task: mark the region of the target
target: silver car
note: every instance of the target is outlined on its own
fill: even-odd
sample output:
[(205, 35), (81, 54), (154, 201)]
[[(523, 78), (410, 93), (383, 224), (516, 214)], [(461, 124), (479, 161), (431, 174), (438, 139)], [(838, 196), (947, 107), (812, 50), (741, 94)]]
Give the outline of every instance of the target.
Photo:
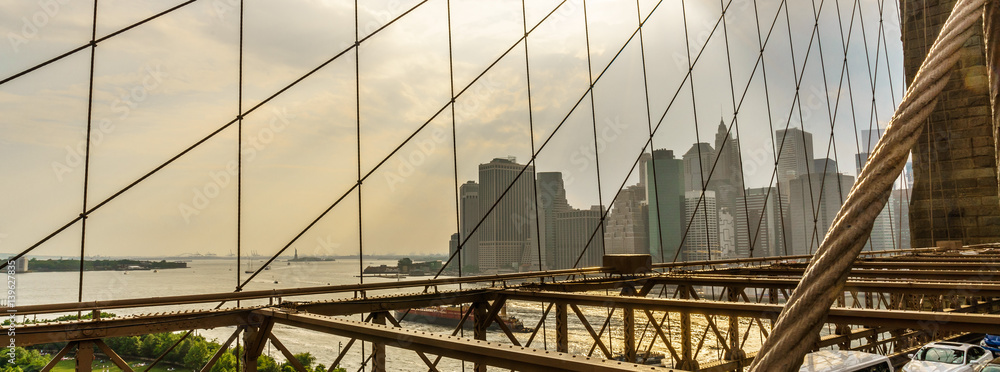
[(975, 372), (980, 370), (993, 359), (992, 354), (980, 346), (968, 344), (951, 342), (934, 342), (924, 346), (915, 353), (910, 355), (911, 359), (902, 369), (903, 372)]

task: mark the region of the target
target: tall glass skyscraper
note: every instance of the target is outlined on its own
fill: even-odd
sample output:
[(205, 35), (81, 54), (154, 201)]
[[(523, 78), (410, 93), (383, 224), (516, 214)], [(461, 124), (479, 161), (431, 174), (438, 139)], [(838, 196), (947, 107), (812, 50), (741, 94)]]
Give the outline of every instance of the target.
[(659, 149), (653, 151), (652, 158), (647, 164), (646, 179), (648, 183), (646, 187), (649, 218), (648, 224), (650, 253), (656, 262), (672, 261), (680, 245), (683, 232), (684, 220), (684, 185), (683, 160), (675, 158), (672, 150)]

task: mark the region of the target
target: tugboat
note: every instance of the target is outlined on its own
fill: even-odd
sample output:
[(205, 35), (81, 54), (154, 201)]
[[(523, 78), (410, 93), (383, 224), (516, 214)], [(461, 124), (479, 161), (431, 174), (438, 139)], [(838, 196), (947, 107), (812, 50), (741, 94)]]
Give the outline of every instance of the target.
[[(408, 313), (404, 310), (396, 310), (395, 313), (396, 318), (402, 318), (406, 320), (423, 323), (451, 326), (457, 326), (468, 307), (453, 306), (439, 306), (410, 309)], [(503, 307), (497, 316), (497, 320), (503, 322), (512, 332), (528, 332), (532, 330), (524, 327), (522, 321), (513, 316), (506, 315), (506, 307)], [(463, 328), (472, 328), (475, 323), (475, 315), (470, 313), (468, 318), (463, 325)], [(495, 331), (501, 328), (495, 321), (488, 328)], [(402, 314), (407, 314), (404, 318)]]

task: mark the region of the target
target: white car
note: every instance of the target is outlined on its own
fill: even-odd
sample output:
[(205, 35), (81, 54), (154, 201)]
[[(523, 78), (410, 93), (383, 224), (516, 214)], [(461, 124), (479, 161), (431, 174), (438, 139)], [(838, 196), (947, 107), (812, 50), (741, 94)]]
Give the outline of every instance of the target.
[(902, 372), (974, 372), (980, 370), (993, 359), (992, 354), (980, 346), (968, 344), (951, 342), (934, 342), (924, 346), (914, 354), (910, 354), (911, 360), (902, 368)]
[(857, 351), (849, 350), (822, 350), (807, 354), (804, 359), (803, 363), (800, 367), (799, 372), (894, 372), (891, 361), (885, 356)]

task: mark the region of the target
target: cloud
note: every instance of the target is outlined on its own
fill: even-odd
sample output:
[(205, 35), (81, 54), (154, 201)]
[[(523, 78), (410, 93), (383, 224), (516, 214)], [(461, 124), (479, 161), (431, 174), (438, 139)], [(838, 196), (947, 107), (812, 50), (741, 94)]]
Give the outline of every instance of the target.
[[(570, 1), (558, 10), (528, 38), (528, 71), (521, 43), (456, 100), (457, 162), (453, 157), (451, 110), (445, 109), (362, 185), (365, 252), (443, 252), (454, 229), (454, 163), (460, 182), (478, 177), (478, 164), (510, 154), (525, 162), (532, 156), (531, 132), (536, 150), (567, 119), (537, 159), (538, 171), (563, 171), (576, 177), (569, 191), (574, 206), (597, 204), (596, 171), (592, 165), (581, 170), (571, 157), (593, 147), (595, 120), (599, 130), (618, 119), (627, 130), (601, 154), (603, 198), (613, 195), (648, 135), (645, 108), (647, 85), (653, 126), (679, 91), (653, 143), (682, 153), (699, 137), (713, 140), (720, 113), (728, 123), (745, 87), (749, 90), (739, 114), (740, 140), (746, 153), (770, 152), (770, 127), (781, 128), (790, 113), (792, 125), (816, 130), (817, 153), (824, 153), (830, 126), (825, 100), (848, 88), (837, 85), (843, 56), (838, 19), (849, 21), (851, 7), (825, 8), (821, 22), (822, 60), (814, 46), (805, 69), (801, 66), (808, 44), (813, 10), (806, 4), (789, 4), (792, 36), (782, 12), (764, 54), (769, 85), (765, 92), (757, 56), (757, 23), (745, 1), (734, 1), (735, 11), (727, 14), (728, 47), (719, 27), (692, 73), (696, 95), (680, 84), (687, 71), (686, 41), (696, 55), (722, 13), (718, 4), (688, 4), (689, 32), (686, 40), (679, 4), (664, 3), (644, 29), (645, 76), (636, 38), (594, 88), (596, 118), (591, 117), (589, 96), (570, 114), (574, 105), (636, 27), (636, 10), (613, 3), (588, 2), (592, 69), (588, 74), (582, 3)], [(198, 252), (227, 253), (235, 243), (236, 181), (219, 182), (217, 176), (242, 155), (244, 249), (274, 253), (358, 182), (357, 111), (361, 111), (361, 172), (365, 175), (450, 101), (452, 68), (456, 92), (464, 88), (523, 35), (520, 2), (453, 1), (451, 68), (445, 2), (427, 2), (359, 47), (360, 76), (356, 75), (352, 50), (243, 118), (241, 139), (238, 126), (228, 128), (93, 214), (88, 221), (88, 243), (96, 253), (111, 255)], [(304, 0), (278, 3), (246, 3), (244, 23), (242, 102), (236, 100), (240, 91), (238, 12), (224, 1), (201, 1), (103, 42), (95, 58), (88, 207), (92, 207), (235, 118), (239, 107), (247, 110), (354, 44), (354, 10), (349, 3)], [(19, 233), (3, 240), (7, 250), (25, 248), (79, 214), (82, 204), (83, 167), (79, 161), (63, 174), (53, 171), (53, 163), (67, 164), (85, 141), (90, 62), (89, 49), (0, 86), (0, 226)], [(0, 43), (0, 76), (8, 76), (88, 42), (92, 12), (84, 2), (67, 1), (23, 44)], [(866, 28), (869, 50), (853, 40), (848, 53), (854, 103), (871, 102), (870, 81), (875, 77), (881, 90), (892, 70), (896, 94), (902, 85), (898, 51), (891, 45), (888, 62), (881, 56), (879, 71), (869, 75), (867, 58), (874, 64), (875, 30)], [(321, 240), (337, 242), (341, 254), (357, 251), (357, 197), (354, 191), (295, 245)], [(102, 0), (98, 21), (99, 37), (163, 10), (166, 4)], [(363, 2), (358, 16), (362, 39), (418, 2)], [(0, 16), (0, 35), (23, 35), (24, 21), (45, 10), (35, 3), (9, 2)], [(835, 128), (842, 158), (853, 150), (853, 118), (839, 110)], [(214, 184), (219, 193), (186, 221), (178, 206), (190, 204)], [(804, 74), (799, 94), (820, 103), (808, 118), (793, 105), (797, 74)], [(76, 252), (80, 240), (67, 235), (45, 245), (44, 252)], [(765, 35), (778, 7), (778, 1), (759, 2), (761, 30)], [(529, 29), (558, 3), (528, 2)], [(883, 123), (891, 113), (892, 104), (879, 89), (876, 120)], [(772, 170), (762, 163), (751, 181), (755, 187), (767, 183)], [(272, 128), (276, 111), (290, 114), (281, 132)], [(878, 9), (863, 5), (866, 27), (871, 26)], [(385, 177), (409, 168), (412, 174), (393, 184)], [(855, 107), (856, 117), (868, 119), (871, 108)], [(355, 98), (355, 80), (361, 80), (359, 109)], [(852, 39), (861, 40), (860, 27), (853, 28)], [(527, 78), (531, 79), (530, 126)]]

